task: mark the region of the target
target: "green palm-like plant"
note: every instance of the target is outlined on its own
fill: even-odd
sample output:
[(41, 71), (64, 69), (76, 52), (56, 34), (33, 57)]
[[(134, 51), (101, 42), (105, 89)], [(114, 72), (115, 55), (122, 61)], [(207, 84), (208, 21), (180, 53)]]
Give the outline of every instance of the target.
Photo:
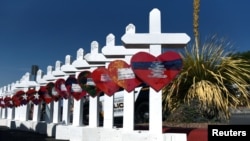
[[(230, 57), (230, 44), (223, 39), (219, 39), (215, 35), (204, 42), (204, 44), (200, 45), (200, 52), (197, 52), (197, 48), (196, 44), (186, 47), (184, 52), (182, 53), (183, 61), (183, 68), (181, 72), (177, 78), (169, 85), (164, 89), (163, 94), (163, 99), (165, 104), (164, 108), (168, 109), (172, 111), (176, 110), (182, 103), (190, 104), (197, 107), (194, 108), (200, 110), (203, 116), (207, 118), (228, 119), (230, 116), (230, 109), (242, 105), (249, 106), (250, 102), (249, 100), (250, 96), (246, 88), (247, 84), (244, 78), (250, 78), (250, 73), (249, 69), (250, 63), (246, 60)], [(240, 95), (231, 90), (233, 85), (237, 87)], [(194, 105), (193, 103), (199, 103)]]
[[(194, 41), (193, 45), (189, 45), (182, 54), (183, 60), (183, 69), (177, 78), (169, 85), (164, 88), (163, 93), (163, 100), (165, 111), (174, 111), (177, 109), (181, 109), (182, 119), (186, 121), (194, 121), (194, 119), (188, 119), (189, 117), (193, 118), (208, 119), (228, 119), (230, 116), (230, 109), (239, 106), (250, 106), (250, 95), (247, 90), (248, 80), (247, 78), (250, 78), (250, 69), (249, 71), (250, 64), (249, 60), (242, 59), (232, 56), (231, 48), (230, 44), (223, 39), (217, 38), (217, 36), (212, 36), (201, 45), (199, 33), (199, 22), (200, 0), (193, 0), (193, 23)], [(180, 121), (174, 117), (174, 120)], [(183, 118), (183, 116), (187, 116), (188, 118)], [(181, 114), (178, 112), (177, 116)]]

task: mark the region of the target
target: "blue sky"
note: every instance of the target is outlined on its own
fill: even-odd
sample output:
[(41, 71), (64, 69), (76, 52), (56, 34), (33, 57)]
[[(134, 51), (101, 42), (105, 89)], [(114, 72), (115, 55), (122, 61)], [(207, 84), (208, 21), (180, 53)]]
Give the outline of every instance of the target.
[[(46, 69), (48, 65), (55, 66), (56, 60), (64, 61), (66, 55), (71, 55), (75, 60), (76, 52), (79, 48), (84, 48), (85, 54), (89, 52), (91, 41), (98, 41), (101, 49), (105, 44), (106, 36), (110, 33), (114, 34), (116, 38), (116, 44), (121, 45), (121, 37), (125, 32), (125, 28), (129, 23), (133, 23), (136, 27), (136, 32), (143, 33), (148, 33), (148, 17), (149, 13), (153, 8), (157, 8), (161, 11), (162, 23), (162, 32), (181, 33), (186, 33), (193, 39), (192, 24), (193, 0), (100, 0), (0, 0), (0, 53), (0, 87), (10, 84), (19, 80), (27, 72), (31, 72), (31, 66), (35, 64), (46, 73)], [(248, 14), (250, 13), (250, 1), (243, 1), (239, 2), (234, 0), (201, 0), (200, 11), (200, 34), (202, 38), (216, 34), (220, 37), (224, 37), (230, 41), (238, 51), (249, 51), (248, 44), (250, 40), (250, 19)]]

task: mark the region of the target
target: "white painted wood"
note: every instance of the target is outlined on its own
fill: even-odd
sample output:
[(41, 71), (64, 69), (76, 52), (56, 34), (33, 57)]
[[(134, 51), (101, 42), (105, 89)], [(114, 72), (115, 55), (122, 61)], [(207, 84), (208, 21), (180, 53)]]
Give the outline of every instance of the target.
[[(5, 107), (6, 108), (2, 108), (2, 113), (1, 117), (2, 119), (6, 119), (7, 117), (7, 108)], [(6, 96), (7, 86), (3, 86), (2, 89), (2, 96), (5, 97)], [(17, 113), (17, 110), (16, 111)]]
[[(48, 81), (44, 79), (44, 77), (43, 73), (41, 69), (40, 68), (37, 72), (36, 79), (37, 84), (38, 82), (38, 87), (37, 85), (36, 89), (38, 92), (41, 86), (46, 86), (48, 82)], [(33, 118), (32, 120), (36, 122), (39, 122), (41, 120), (42, 112), (41, 114), (42, 103), (37, 104), (39, 105), (34, 105), (33, 114)], [(51, 117), (53, 117), (53, 111), (52, 109)], [(53, 107), (52, 108), (53, 110)], [(52, 119), (51, 120), (52, 122)]]
[(2, 114), (1, 118), (4, 119), (6, 119), (7, 115), (7, 108), (3, 108), (2, 110)]
[(71, 56), (70, 55), (66, 55), (65, 58), (65, 64), (61, 66), (61, 71), (62, 71), (67, 74), (70, 75), (70, 74), (74, 75), (77, 70), (72, 64), (71, 66)]
[(62, 122), (66, 124), (67, 126), (70, 122), (70, 116), (69, 118), (70, 110), (70, 99), (63, 99), (63, 107), (62, 118)]
[(106, 128), (113, 128), (114, 122), (114, 116), (113, 118), (114, 112), (113, 106), (114, 104), (114, 96), (112, 96), (104, 95), (104, 106), (103, 104), (104, 108), (103, 106), (104, 110), (104, 119), (103, 123), (104, 121), (103, 125), (104, 123), (103, 127)]
[[(69, 123), (70, 110), (69, 105), (70, 99), (62, 100), (63, 112), (62, 119), (61, 119), (60, 102), (53, 102), (47, 105), (47, 118), (44, 126), (52, 127), (50, 123), (52, 119), (53, 125), (59, 124), (61, 120), (66, 124), (57, 126), (56, 133), (56, 137), (60, 136), (64, 139), (71, 140), (125, 140), (150, 140), (163, 141), (170, 140), (174, 141), (177, 140), (186, 141), (186, 134), (162, 134), (162, 90), (156, 92), (154, 89), (150, 88), (150, 106), (149, 108), (150, 112), (149, 131), (138, 132), (133, 131), (134, 125), (134, 108), (135, 96), (134, 92), (124, 92), (124, 117), (123, 130), (121, 130), (114, 128), (114, 96), (104, 96), (104, 124), (103, 128), (98, 128), (99, 105), (98, 107), (99, 97), (90, 97), (89, 110), (89, 127), (82, 127), (82, 117), (83, 99), (78, 101), (74, 100), (73, 122), (71, 127)], [(31, 87), (43, 86), (50, 82), (54, 82), (60, 78), (68, 78), (69, 74), (76, 75), (84, 70), (92, 70), (99, 66), (105, 66), (107, 67), (110, 62), (119, 59), (124, 60), (129, 64), (131, 56), (140, 51), (148, 52), (155, 56), (161, 55), (163, 47), (176, 45), (179, 47), (183, 47), (189, 42), (190, 38), (184, 33), (161, 33), (161, 15), (159, 9), (154, 9), (150, 12), (149, 19), (149, 33), (135, 33), (135, 27), (133, 24), (129, 24), (126, 28), (126, 32), (121, 38), (124, 45), (115, 45), (115, 37), (113, 34), (109, 34), (106, 39), (106, 45), (102, 49), (102, 53), (99, 53), (99, 45), (97, 41), (93, 41), (91, 44), (91, 52), (85, 55), (84, 54), (84, 50), (80, 48), (77, 53), (77, 59), (71, 64), (71, 56), (67, 55), (65, 58), (65, 63), (61, 68), (61, 62), (56, 60), (55, 70), (52, 72), (52, 66), (48, 66), (47, 70), (47, 74), (43, 76), (41, 70), (38, 71), (37, 82), (30, 81), (30, 74), (26, 73), (16, 85), (14, 90), (19, 89), (26, 91)], [(29, 104), (15, 108), (3, 108), (0, 112), (0, 118), (7, 120), (15, 120), (17, 127), (22, 124), (26, 126), (30, 129), (34, 129), (32, 122), (39, 121), (39, 113), (40, 109), (39, 105), (34, 105), (34, 110), (33, 121), (27, 121), (28, 115)], [(5, 88), (0, 88), (0, 97), (10, 93), (10, 91)]]
[[(149, 128), (150, 132), (155, 133), (161, 133), (162, 131), (162, 90), (161, 90), (157, 92), (152, 88), (150, 88), (149, 95)], [(161, 24), (160, 11), (156, 9), (155, 9), (150, 12), (149, 21), (149, 32), (153, 34), (156, 33), (156, 34), (160, 34), (161, 32)], [(158, 45), (150, 44), (150, 53), (155, 56), (157, 56), (161, 54), (161, 45)]]
[(16, 88), (27, 88), (39, 86), (38, 85), (36, 81), (31, 81), (30, 78), (31, 77), (29, 72), (26, 72), (24, 76), (21, 78), (20, 83), (16, 84), (15, 87)]
[(54, 68), (50, 65), (48, 66), (47, 67), (47, 72), (43, 77), (44, 80), (50, 82), (55, 80), (56, 78), (52, 73), (53, 70), (51, 69)]
[[(20, 119), (19, 117), (20, 121), (27, 121), (28, 119), (30, 105), (28, 102), (28, 104), (21, 106), (20, 107), (20, 111), (21, 109), (20, 114)], [(24, 88), (25, 93), (27, 90), (28, 92), (28, 88)]]
[[(118, 55), (123, 56), (132, 55), (140, 51), (149, 52), (149, 49), (145, 48), (144, 49), (142, 48), (138, 49), (140, 48), (126, 48), (122, 45), (115, 45), (115, 37), (114, 35), (110, 33), (106, 38), (106, 44), (102, 49), (102, 53), (106, 56), (116, 56)], [(130, 27), (130, 31), (132, 27), (133, 28), (134, 28), (136, 27), (132, 24), (131, 24), (126, 27)]]
[(125, 91), (124, 92), (124, 101), (123, 118), (123, 130), (126, 131), (133, 131), (134, 129), (134, 116), (135, 98), (134, 91), (129, 92)]
[[(104, 113), (103, 126), (105, 128), (111, 128), (109, 129), (113, 128), (114, 124), (114, 95), (110, 96), (106, 95), (105, 93), (104, 96), (103, 109)], [(108, 61), (106, 64), (106, 68), (108, 67), (109, 63)]]
[[(99, 108), (99, 96), (93, 97), (89, 96), (89, 127), (98, 127), (99, 125), (99, 111), (100, 113)], [(93, 72), (97, 67), (93, 66), (91, 66), (89, 70), (89, 71)], [(100, 65), (102, 65), (101, 63)]]
[[(109, 61), (117, 60), (117, 59), (126, 61), (129, 65), (130, 62), (130, 59), (132, 55), (139, 51), (143, 51), (148, 52), (148, 49), (128, 49), (121, 45), (115, 45), (115, 37), (113, 34), (109, 34), (106, 38), (106, 47), (105, 45), (102, 49), (102, 53), (106, 56), (111, 56), (115, 59)], [(131, 92), (124, 91), (124, 109), (123, 126), (124, 130), (132, 131), (134, 127), (134, 101), (134, 93), (133, 91)], [(112, 128), (114, 123), (114, 106), (113, 108), (114, 102), (114, 96), (110, 96), (105, 95), (104, 100), (104, 127), (108, 128)], [(128, 26), (132, 29), (132, 30), (136, 28), (132, 24)], [(106, 67), (107, 67), (109, 63), (106, 63)], [(120, 58), (115, 58), (117, 56)], [(132, 104), (131, 102), (132, 100)]]
[(99, 107), (98, 102), (99, 104), (99, 98), (98, 96), (94, 97), (90, 97), (92, 96), (88, 97), (90, 98), (89, 109), (89, 116), (90, 114), (89, 123), (89, 127), (98, 127), (99, 125)]
[(41, 69), (40, 68), (37, 72), (36, 81), (37, 82), (39, 86), (44, 86), (49, 82), (45, 80), (44, 77), (43, 73)]
[[(105, 63), (101, 66), (103, 66), (107, 67), (109, 63), (110, 62), (118, 58), (106, 58), (104, 55), (104, 54), (98, 52), (99, 50), (99, 44), (97, 41), (93, 41), (92, 43), (91, 41), (91, 52), (85, 55), (84, 57), (90, 64), (94, 62), (99, 63)], [(114, 96), (108, 96), (104, 94), (104, 120), (103, 127), (106, 128), (113, 128), (114, 120), (114, 116), (113, 118), (114, 112), (113, 114), (114, 110), (113, 108), (114, 102)], [(92, 107), (96, 110), (90, 111), (91, 112), (89, 116), (90, 120), (91, 118), (95, 118), (95, 119), (97, 118), (92, 116), (96, 116), (96, 112), (98, 111), (98, 105), (95, 105), (99, 103), (95, 100), (95, 101), (89, 103), (91, 104), (90, 107)], [(94, 125), (94, 121), (93, 119), (93, 123)], [(113, 51), (111, 50), (110, 50), (111, 52)], [(92, 100), (94, 100), (93, 98)]]
[(33, 121), (37, 122), (40, 121), (41, 111), (41, 104), (37, 104), (39, 105), (34, 105), (33, 114), (32, 122)]
[[(150, 33), (152, 34), (142, 33), (136, 33), (138, 34), (134, 34), (128, 35), (130, 34), (125, 34), (122, 38), (122, 39), (124, 43), (128, 43), (136, 45), (145, 44), (157, 44), (161, 45), (176, 44), (187, 44), (187, 43), (190, 39), (188, 35), (185, 33), (166, 33), (158, 34)], [(182, 40), (179, 39), (181, 38)]]
[[(121, 45), (115, 45), (115, 37), (113, 34), (109, 34), (106, 38), (106, 47), (105, 45), (102, 49), (102, 53), (106, 56), (125, 56), (125, 58), (117, 58), (117, 59), (126, 61), (129, 65), (130, 63), (131, 56), (138, 52), (140, 51), (149, 52), (149, 49), (140, 49), (134, 48), (128, 49)], [(126, 131), (132, 131), (134, 127), (134, 100), (135, 102), (134, 95), (134, 91), (130, 92), (124, 91), (124, 97), (123, 120), (123, 129)], [(135, 33), (135, 27), (133, 24), (129, 24), (126, 28), (126, 33)], [(104, 113), (106, 113), (105, 111)]]
[(96, 41), (92, 41), (91, 44), (91, 48), (90, 53), (86, 54), (84, 57), (88, 63), (99, 62), (104, 64), (106, 64), (104, 63), (108, 61), (105, 56), (101, 53), (97, 52), (99, 51), (99, 43)]
[(61, 68), (62, 62), (58, 60), (57, 60), (55, 64), (55, 69), (56, 70), (52, 71), (52, 75), (55, 77), (65, 76), (67, 74), (65, 73), (61, 70)]
[[(72, 117), (72, 124), (75, 126), (80, 126), (82, 124), (81, 121), (82, 117), (80, 113), (82, 109), (82, 100), (78, 101), (74, 100), (73, 97), (69, 97), (69, 99), (63, 101), (63, 121), (67, 124), (69, 124), (71, 122), (70, 120)], [(71, 57), (70, 55), (66, 55), (65, 58), (65, 64), (61, 66), (61, 72), (62, 70), (65, 74), (65, 76), (69, 76), (71, 75), (76, 76), (76, 72), (78, 72), (78, 70), (75, 66), (71, 64)], [(82, 56), (81, 52), (78, 52), (77, 57), (82, 57), (81, 54)], [(80, 106), (81, 106), (81, 107), (77, 107)], [(76, 110), (75, 112), (73, 111)], [(78, 105), (75, 105), (76, 104)]]
[[(125, 47), (149, 47), (149, 51), (151, 55), (157, 56), (161, 54), (162, 52), (162, 47), (165, 45), (173, 45), (173, 44), (184, 47), (189, 41), (190, 39), (189, 35), (188, 37), (185, 33), (161, 33), (161, 14), (159, 10), (155, 8), (150, 12), (149, 17), (149, 33), (135, 33), (134, 34), (133, 29), (127, 29), (131, 31), (122, 36), (122, 40), (125, 45)], [(161, 133), (162, 131), (162, 90), (158, 91), (158, 92), (151, 88), (150, 87), (150, 91), (149, 112), (149, 129), (151, 133)]]
[[(19, 83), (18, 82), (15, 86), (16, 89), (24, 90), (22, 91), (26, 92), (30, 89), (28, 88), (33, 88), (38, 86), (38, 84), (34, 81), (30, 81), (30, 73), (27, 72), (20, 80)], [(21, 121), (27, 121), (28, 119), (30, 107), (30, 103), (26, 104), (28, 105), (23, 105), (19, 107), (18, 108), (17, 113), (16, 117), (17, 115), (17, 119), (19, 119)]]
[(53, 120), (53, 111), (54, 105), (53, 104), (55, 103), (52, 102), (48, 104), (45, 104), (45, 108), (44, 106), (45, 109), (44, 118), (47, 123), (51, 123)]
[[(103, 65), (101, 66), (106, 66), (106, 63), (109, 62), (113, 61), (117, 59), (118, 59), (117, 56), (107, 58), (103, 53), (98, 52), (99, 50), (99, 43), (96, 41), (92, 41), (91, 44), (91, 49), (90, 53), (87, 53), (84, 57), (89, 64), (91, 64), (91, 66), (100, 66), (101, 63)], [(124, 58), (124, 56), (120, 57), (119, 58), (119, 59)], [(110, 50), (111, 54), (113, 51), (114, 50)], [(97, 65), (93, 65), (95, 64), (97, 63)]]
[(83, 48), (79, 48), (77, 51), (77, 55), (76, 60), (74, 60), (72, 64), (77, 70), (77, 72), (83, 71), (85, 69), (89, 69), (90, 68), (90, 64), (85, 60), (84, 55), (84, 49)]
[(53, 103), (53, 117), (52, 122), (55, 123), (59, 123), (61, 119), (61, 111), (60, 106), (61, 108), (59, 101), (55, 102), (57, 101), (52, 101)]
[[(61, 119), (63, 123), (67, 125), (70, 121), (69, 117), (70, 105), (70, 99), (65, 99), (61, 98), (60, 102), (61, 102), (63, 103), (59, 103), (59, 113), (63, 112), (62, 113), (62, 115)], [(58, 60), (57, 60), (55, 64), (55, 69), (56, 70), (52, 71), (52, 79), (55, 78), (54, 82), (59, 79), (61, 78), (65, 80), (67, 79), (69, 75), (61, 70), (62, 62)], [(65, 62), (69, 63), (67, 59), (70, 59), (66, 57), (66, 58)], [(60, 116), (59, 117), (60, 119)]]
[[(84, 99), (82, 98), (79, 100), (75, 100), (74, 98), (73, 103), (73, 118), (72, 125), (75, 126), (79, 126), (83, 125), (83, 114), (84, 110), (83, 112)], [(80, 64), (78, 64), (79, 69), (82, 69), (80, 62), (85, 62), (86, 62), (85, 66), (86, 65), (88, 65), (87, 62), (81, 58), (84, 56), (78, 56), (78, 60), (79, 62), (75, 62)], [(80, 70), (77, 70), (77, 71), (75, 75), (77, 79), (79, 74), (80, 74)], [(80, 52), (79, 51), (84, 51), (81, 49), (78, 50), (78, 55), (79, 55)]]
[[(15, 107), (11, 108), (7, 108), (7, 119), (11, 120), (14, 119), (14, 115)], [(12, 88), (11, 89), (11, 84), (8, 84), (7, 87), (7, 91), (8, 95), (10, 95), (11, 96), (14, 92)]]
[[(135, 96), (134, 91), (128, 92), (125, 89), (124, 94), (124, 100), (123, 117), (123, 130), (126, 131), (133, 131), (134, 129), (134, 117), (135, 101)], [(125, 57), (125, 61), (129, 64), (130, 64), (130, 61), (132, 56), (130, 55), (129, 55)]]
[(7, 119), (12, 120), (13, 119), (14, 115), (15, 108), (7, 108)]
[(83, 116), (82, 112), (83, 114), (83, 99), (79, 99), (81, 100), (74, 100), (73, 115), (73, 120), (72, 125), (75, 126), (80, 126), (84, 123), (82, 123)]
[[(91, 44), (91, 52), (84, 56), (84, 51), (82, 48), (78, 49), (77, 54), (76, 60), (74, 60), (72, 64), (77, 70), (76, 75), (76, 79), (82, 71), (88, 71), (92, 72), (93, 70), (99, 66), (105, 66), (105, 63), (103, 59), (104, 56), (102, 54), (98, 53), (99, 47), (98, 42), (94, 41)], [(94, 98), (89, 97), (89, 126), (92, 127), (96, 127), (99, 125), (98, 102), (98, 97)], [(80, 124), (79, 125), (83, 124), (82, 121), (83, 115), (82, 115), (84, 111), (83, 110), (84, 103), (82, 103), (86, 100), (82, 99), (81, 98), (81, 102), (74, 100), (74, 105), (73, 124), (74, 125)], [(96, 57), (97, 60), (96, 61), (97, 63), (90, 64), (92, 61), (93, 63), (93, 57)], [(79, 115), (80, 114), (79, 118), (75, 117), (75, 115)], [(80, 105), (80, 107), (75, 107), (78, 105)], [(77, 105), (75, 105), (76, 102)], [(86, 60), (85, 58), (86, 56)]]

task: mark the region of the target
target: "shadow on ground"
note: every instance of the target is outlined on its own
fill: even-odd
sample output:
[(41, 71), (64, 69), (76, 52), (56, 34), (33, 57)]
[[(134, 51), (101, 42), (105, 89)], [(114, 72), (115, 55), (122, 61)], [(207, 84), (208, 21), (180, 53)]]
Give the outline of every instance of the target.
[(31, 131), (25, 131), (12, 129), (8, 128), (10, 127), (0, 126), (0, 141), (19, 141), (17, 140), (24, 141), (68, 141), (66, 140), (58, 140), (53, 137), (49, 137), (43, 134), (36, 133)]

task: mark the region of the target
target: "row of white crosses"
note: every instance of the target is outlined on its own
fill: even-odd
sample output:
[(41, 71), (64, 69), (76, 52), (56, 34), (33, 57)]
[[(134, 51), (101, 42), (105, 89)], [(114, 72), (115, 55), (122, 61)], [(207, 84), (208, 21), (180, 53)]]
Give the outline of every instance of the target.
[[(62, 78), (66, 79), (69, 75), (75, 75), (77, 77), (81, 71), (88, 70), (92, 71), (100, 66), (108, 66), (110, 62), (117, 59), (126, 61), (128, 64), (133, 55), (140, 51), (147, 52), (155, 56), (162, 54), (162, 48), (169, 45), (183, 47), (189, 42), (190, 38), (184, 33), (161, 33), (161, 15), (159, 9), (154, 9), (150, 12), (149, 21), (149, 33), (135, 33), (135, 27), (133, 24), (129, 24), (126, 28), (126, 32), (121, 39), (125, 45), (115, 46), (115, 37), (113, 34), (109, 34), (106, 39), (106, 45), (102, 49), (102, 53), (98, 53), (99, 47), (97, 40), (91, 43), (91, 50), (89, 54), (84, 55), (84, 50), (80, 48), (77, 52), (77, 58), (71, 63), (71, 58), (68, 54), (65, 59), (65, 64), (61, 67), (61, 62), (57, 61), (53, 72), (52, 70), (52, 66), (48, 66), (47, 73), (42, 78), (42, 74), (41, 70), (38, 71), (37, 80), (38, 86), (46, 85), (49, 82), (55, 82), (57, 78)], [(162, 91), (156, 91), (150, 87), (149, 119), (149, 131), (153, 133), (162, 133)], [(134, 100), (135, 102), (134, 92), (128, 92), (124, 90), (124, 94), (123, 129), (126, 131), (132, 131), (134, 127)], [(114, 120), (113, 113), (114, 96), (110, 96), (104, 95), (104, 128), (113, 128), (113, 124)], [(90, 97), (89, 122), (89, 127), (97, 127), (99, 122), (98, 117), (98, 105), (99, 97)], [(78, 101), (74, 99), (73, 121), (72, 126), (78, 126), (82, 124), (82, 117), (83, 99)], [(54, 123), (59, 123), (59, 109), (60, 107), (59, 102), (52, 102), (51, 104), (47, 105), (50, 113), (53, 117), (48, 117), (48, 121)], [(63, 115), (62, 119), (67, 125), (69, 122), (69, 100), (64, 99), (63, 106)], [(34, 115), (33, 119), (38, 121), (40, 106), (34, 106)], [(26, 89), (28, 87), (22, 87)]]
[[(135, 27), (132, 23), (126, 27), (126, 32), (122, 39), (124, 46), (115, 46), (115, 36), (112, 34), (108, 35), (106, 39), (106, 46), (103, 46), (102, 53), (98, 53), (99, 47), (96, 41), (92, 42), (91, 47), (91, 52), (84, 56), (86, 60), (90, 65), (93, 61), (95, 65), (97, 61), (101, 66), (103, 62), (107, 68), (110, 62), (116, 59), (125, 60), (128, 64), (133, 55), (140, 51), (148, 52), (155, 56), (161, 55), (162, 51), (162, 46), (172, 45), (173, 46), (183, 47), (189, 42), (190, 38), (184, 33), (161, 33), (161, 28), (160, 11), (157, 9), (153, 9), (150, 14), (150, 33), (135, 33)], [(154, 89), (150, 88), (150, 98), (149, 127), (151, 132), (162, 133), (162, 91), (156, 92)], [(130, 92), (124, 91), (124, 105), (123, 130), (133, 130), (134, 126), (134, 121), (134, 92)], [(110, 96), (104, 95), (104, 128), (113, 128), (113, 112), (114, 97)], [(98, 109), (97, 105), (98, 101), (98, 98), (90, 98), (90, 117), (89, 126), (93, 127), (97, 127), (98, 123), (98, 119), (94, 117), (98, 117)], [(124, 58), (114, 58), (117, 56), (124, 56)], [(92, 70), (96, 68), (92, 66)], [(145, 50), (145, 44), (147, 48)], [(139, 47), (143, 46), (143, 48)]]
[[(13, 84), (10, 84), (1, 88), (0, 96), (8, 96), (12, 95), (13, 91), (14, 92), (12, 88), (14, 87), (15, 83), (11, 83)], [(10, 109), (6, 109), (3, 111), (1, 111), (1, 118), (3, 118), (12, 119), (12, 118), (14, 115), (14, 110)], [(5, 111), (6, 110), (8, 111)]]
[[(1, 97), (9, 96), (10, 97), (19, 90), (28, 90), (29, 87), (33, 87), (37, 86), (36, 82), (34, 81), (29, 81), (30, 77), (30, 75), (31, 74), (27, 73), (19, 80), (21, 81), (15, 81), (17, 82), (7, 85), (9, 86), (4, 87), (5, 91), (1, 91), (3, 92), (0, 94)], [(13, 108), (6, 108), (1, 110), (1, 116), (2, 118), (6, 118), (10, 120), (12, 120), (15, 116), (15, 120), (23, 120), (23, 121), (27, 119), (28, 117), (27, 110), (24, 109), (24, 107), (20, 107), (20, 108), (16, 110)], [(11, 100), (10, 102), (12, 102)]]

